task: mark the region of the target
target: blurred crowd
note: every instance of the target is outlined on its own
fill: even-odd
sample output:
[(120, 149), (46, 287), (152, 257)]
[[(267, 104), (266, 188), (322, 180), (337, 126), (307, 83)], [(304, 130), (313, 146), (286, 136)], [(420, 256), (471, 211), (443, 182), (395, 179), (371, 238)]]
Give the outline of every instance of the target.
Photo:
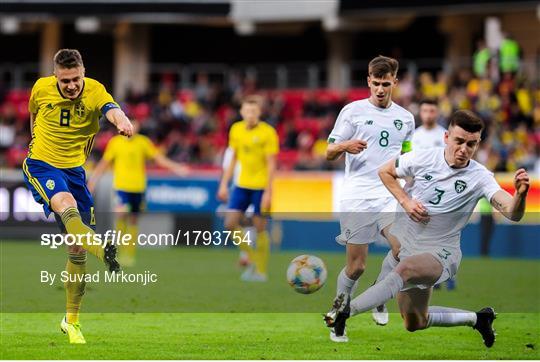
[[(336, 91), (329, 89), (301, 89), (267, 90), (258, 89), (256, 79), (233, 76), (226, 82), (211, 82), (206, 74), (200, 72), (192, 89), (176, 89), (170, 75), (163, 75), (159, 91), (140, 94), (130, 90), (121, 105), (130, 118), (141, 123), (141, 132), (150, 137), (169, 158), (188, 163), (195, 168), (220, 169), (223, 152), (226, 147), (228, 130), (233, 122), (240, 120), (238, 110), (241, 99), (248, 94), (261, 94), (265, 100), (263, 119), (277, 129), (280, 139), (279, 168), (289, 170), (331, 170), (343, 167), (342, 163), (325, 161), (326, 140), (341, 108), (349, 102), (369, 96), (369, 90), (365, 88)], [(501, 72), (488, 72), (491, 60), (488, 56), (483, 73), (477, 65), (472, 69), (462, 69), (454, 74), (421, 72), (415, 76), (401, 73), (394, 100), (417, 116), (419, 103), (423, 98), (437, 99), (440, 112), (439, 123), (444, 127), (449, 116), (455, 109), (470, 109), (478, 113), (485, 121), (487, 126), (477, 158), (493, 171), (510, 173), (521, 166), (540, 174), (540, 90), (537, 84), (513, 71)], [(25, 156), (30, 137), (27, 105), (29, 90), (0, 90), (0, 162), (3, 167), (15, 168), (20, 166)], [(90, 166), (99, 159), (109, 139), (116, 134), (114, 128), (106, 122), (102, 122), (102, 130), (97, 137), (90, 161)]]

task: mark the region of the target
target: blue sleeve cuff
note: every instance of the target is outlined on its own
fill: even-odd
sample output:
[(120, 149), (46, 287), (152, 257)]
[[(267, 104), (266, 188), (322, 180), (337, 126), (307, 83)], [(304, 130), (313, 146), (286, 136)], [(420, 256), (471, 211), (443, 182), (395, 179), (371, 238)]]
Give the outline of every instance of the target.
[(119, 108), (121, 108), (118, 105), (112, 102), (110, 102), (106, 104), (101, 108), (101, 113), (105, 116), (108, 111), (112, 109)]

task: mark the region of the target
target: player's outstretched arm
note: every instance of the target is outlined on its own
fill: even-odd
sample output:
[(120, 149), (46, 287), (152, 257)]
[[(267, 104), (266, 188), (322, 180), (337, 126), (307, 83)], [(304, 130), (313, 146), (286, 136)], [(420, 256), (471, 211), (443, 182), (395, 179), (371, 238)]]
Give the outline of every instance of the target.
[(236, 153), (234, 152), (228, 167), (226, 167), (219, 185), (217, 196), (218, 199), (225, 202), (228, 201), (229, 192), (228, 191), (228, 186), (231, 179), (234, 173), (234, 171), (237, 162)]
[(187, 175), (189, 171), (188, 167), (180, 163), (178, 163), (160, 154), (157, 154), (154, 158), (154, 159), (157, 164), (170, 170), (179, 176), (183, 176), (182, 177)]
[(338, 143), (329, 143), (327, 147), (326, 156), (327, 161), (333, 161), (339, 159), (343, 153), (348, 152), (346, 153), (357, 154), (361, 152), (367, 148), (367, 142), (362, 140), (355, 139), (349, 140)]
[(119, 108), (112, 108), (106, 112), (105, 116), (111, 123), (115, 125), (119, 134), (129, 137), (133, 136), (133, 126), (123, 111)]
[(88, 182), (88, 188), (91, 193), (94, 193), (96, 185), (103, 174), (109, 167), (112, 163), (104, 158), (102, 158), (97, 165), (92, 173), (92, 175)]
[(515, 174), (514, 178), (515, 194), (512, 196), (504, 190), (500, 190), (495, 193), (491, 199), (491, 204), (508, 219), (516, 222), (521, 220), (525, 212), (526, 198), (530, 184), (529, 176), (524, 169), (519, 169)]
[(391, 160), (385, 164), (379, 169), (378, 174), (381, 180), (385, 186), (405, 210), (411, 219), (416, 222), (426, 223), (430, 220), (426, 209), (419, 201), (411, 199), (399, 183), (395, 165), (396, 160)]

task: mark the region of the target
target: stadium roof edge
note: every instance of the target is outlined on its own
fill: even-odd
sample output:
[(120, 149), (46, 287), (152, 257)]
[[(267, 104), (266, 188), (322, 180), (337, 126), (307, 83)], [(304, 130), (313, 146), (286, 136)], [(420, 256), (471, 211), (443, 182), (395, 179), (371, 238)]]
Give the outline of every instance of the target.
[(229, 17), (231, 6), (229, 0), (157, 0), (153, 1), (133, 0), (95, 0), (91, 1), (85, 0), (2, 0), (0, 15), (13, 15), (22, 16), (43, 15), (45, 14), (57, 17), (70, 16), (78, 17), (82, 14), (89, 16), (95, 15), (116, 16), (124, 17), (130, 14), (178, 15), (207, 16), (216, 16)]
[(353, 16), (375, 16), (382, 15), (386, 16), (401, 15), (405, 12), (421, 16), (440, 15), (441, 12), (459, 14), (471, 14), (484, 13), (496, 11), (518, 11), (526, 9), (536, 10), (538, 4), (537, 0), (459, 0), (448, 1), (442, 0), (409, 0), (405, 2), (397, 0), (364, 0), (360, 1), (350, 0), (340, 0), (339, 15), (344, 17)]
[(3, 0), (4, 4), (8, 3), (19, 4), (63, 4), (67, 5), (74, 4), (82, 4), (86, 3), (93, 4), (99, 3), (104, 4), (147, 4), (149, 5), (163, 3), (172, 4), (176, 3), (189, 4), (212, 4), (214, 3), (229, 4), (231, 0), (150, 0), (82, 0)]

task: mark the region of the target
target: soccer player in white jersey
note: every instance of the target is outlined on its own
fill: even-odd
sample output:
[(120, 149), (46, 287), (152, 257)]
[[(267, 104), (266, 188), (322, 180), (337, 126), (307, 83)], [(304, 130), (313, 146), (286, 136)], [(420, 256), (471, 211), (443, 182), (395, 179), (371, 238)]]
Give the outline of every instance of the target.
[[(379, 168), (389, 160), (394, 159), (404, 152), (410, 151), (412, 137), (414, 130), (414, 118), (412, 114), (392, 101), (392, 93), (397, 84), (398, 61), (394, 59), (382, 56), (378, 56), (369, 63), (367, 80), (371, 97), (350, 103), (343, 108), (328, 139), (327, 160), (336, 160), (344, 153), (346, 165), (340, 205), (340, 223), (341, 233), (335, 240), (346, 247), (347, 263), (337, 277), (337, 296), (344, 293), (348, 296), (353, 294), (359, 278), (365, 270), (369, 244), (382, 235), (387, 237), (387, 227), (391, 224), (396, 206), (396, 202), (382, 183), (377, 173)], [(336, 342), (347, 342), (346, 330), (331, 328), (330, 338)], [(377, 323), (383, 325), (388, 322), (388, 314), (382, 305), (380, 315), (375, 313)], [(399, 243), (390, 241), (391, 248), (396, 256), (399, 250)]]
[[(480, 333), (486, 346), (491, 347), (496, 339), (492, 325), (496, 315), (492, 307), (487, 307), (475, 312), (445, 307), (429, 306), (433, 285), (443, 282), (456, 274), (461, 260), (460, 239), (461, 230), (466, 226), (478, 200), (484, 197), (509, 220), (518, 221), (523, 217), (530, 178), (524, 169), (517, 170), (514, 177), (515, 194), (512, 196), (498, 185), (492, 173), (479, 163), (471, 159), (478, 147), (483, 127), (483, 121), (470, 111), (457, 111), (450, 118), (449, 129), (444, 138), (446, 146), (435, 150), (419, 150), (401, 156), (383, 166), (379, 172), (382, 182), (394, 196), (402, 208), (390, 230), (391, 234), (397, 236), (401, 245), (398, 266), (379, 282), (351, 301), (346, 294), (340, 296), (341, 305), (336, 305), (334, 325), (344, 325), (347, 318), (366, 311), (396, 296), (406, 329), (414, 331), (436, 326), (471, 326)], [(397, 179), (411, 176), (412, 180), (403, 190)], [(390, 252), (386, 258), (393, 258)]]
[[(421, 124), (415, 131), (412, 141), (415, 150), (439, 148), (444, 146), (444, 137), (446, 129), (438, 124), (437, 121), (439, 117), (439, 111), (437, 102), (432, 99), (424, 99), (420, 102), (419, 113)], [(454, 277), (446, 282), (447, 288), (449, 290), (454, 290), (456, 285)], [(439, 284), (434, 289), (439, 289)]]
[(412, 139), (412, 143), (415, 150), (431, 148), (444, 147), (444, 136), (446, 129), (438, 124), (437, 120), (439, 116), (438, 104), (435, 100), (425, 99), (420, 102), (419, 113), (421, 124), (415, 131)]

